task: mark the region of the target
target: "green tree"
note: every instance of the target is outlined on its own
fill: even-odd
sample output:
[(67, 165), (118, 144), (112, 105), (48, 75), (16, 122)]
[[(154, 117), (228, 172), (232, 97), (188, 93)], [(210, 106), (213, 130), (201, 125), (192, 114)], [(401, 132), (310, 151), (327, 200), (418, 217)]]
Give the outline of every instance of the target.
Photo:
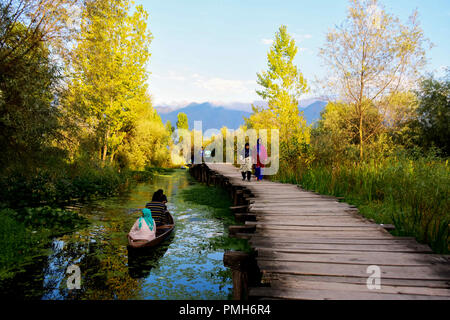
[(75, 26), (69, 22), (81, 0), (28, 0), (24, 1), (6, 0), (0, 2), (0, 146), (2, 150), (0, 157), (0, 170), (5, 171), (10, 167), (20, 167), (19, 171), (42, 168), (46, 166), (52, 166), (64, 159), (65, 154), (61, 149), (56, 147), (56, 142), (65, 141), (66, 137), (61, 135), (61, 120), (63, 115), (56, 106), (60, 91), (62, 78), (60, 70), (60, 59), (67, 50), (67, 43), (73, 38)]
[(177, 119), (178, 119), (176, 125), (178, 130), (179, 129), (183, 129), (188, 130), (189, 128), (188, 122), (188, 118), (186, 114), (181, 112), (179, 114), (178, 112)]
[(136, 7), (133, 14), (129, 15), (131, 5), (129, 0), (102, 0), (98, 1), (88, 0), (85, 4), (81, 26), (81, 31), (78, 43), (73, 53), (71, 69), (73, 77), (70, 87), (70, 92), (67, 102), (72, 106), (71, 112), (81, 118), (85, 125), (87, 131), (91, 132), (101, 160), (105, 162), (109, 156), (111, 163), (119, 148), (123, 143), (126, 135), (131, 129), (138, 114), (135, 110), (146, 101), (147, 77), (146, 65), (150, 56), (149, 47), (152, 37), (147, 28), (147, 22), (148, 15), (140, 5)]
[[(329, 102), (321, 114), (321, 119), (317, 122), (317, 127), (313, 130), (311, 142), (315, 156), (321, 163), (341, 163), (346, 160), (357, 161), (359, 152), (359, 117), (352, 105), (337, 101), (339, 102)], [(365, 115), (366, 121), (362, 124), (366, 127), (362, 129), (368, 130), (379, 123), (382, 118), (377, 109), (373, 106), (367, 106)], [(372, 135), (370, 142), (374, 144), (381, 135)]]
[[(305, 121), (298, 108), (298, 100), (301, 94), (307, 92), (307, 83), (297, 66), (294, 65), (294, 60), (297, 54), (298, 49), (293, 38), (288, 34), (286, 26), (281, 26), (275, 36), (275, 40), (267, 55), (268, 65), (268, 70), (257, 74), (257, 83), (263, 88), (256, 93), (268, 102), (268, 109), (253, 107), (254, 113), (246, 123), (252, 128), (264, 126), (267, 128), (274, 127), (280, 129), (280, 147), (282, 159), (290, 163), (291, 166), (296, 166), (300, 152), (301, 146), (310, 142), (310, 133)], [(263, 123), (257, 124), (262, 121)]]
[(167, 132), (171, 135), (174, 131), (175, 130), (170, 121), (168, 120), (166, 123), (165, 127)]
[(446, 156), (450, 155), (450, 147), (449, 143), (450, 137), (450, 130), (449, 126), (450, 120), (450, 71), (447, 71), (446, 77), (441, 81), (431, 77), (422, 81), (417, 94), (419, 101), (419, 106), (417, 109), (417, 126), (419, 130), (419, 144), (426, 148), (434, 146), (440, 148)]
[(77, 26), (74, 22), (74, 17), (82, 0), (24, 0), (20, 1), (12, 0), (2, 0), (0, 4), (0, 60), (2, 63), (0, 74), (9, 69), (13, 69), (25, 59), (29, 59), (32, 55), (37, 53), (44, 43), (46, 46), (51, 47), (53, 55), (57, 54), (62, 55), (66, 54), (69, 48), (68, 44), (74, 37)]
[(121, 168), (127, 167), (134, 170), (141, 170), (151, 166), (164, 166), (169, 164), (169, 153), (167, 148), (170, 144), (170, 133), (167, 131), (155, 109), (151, 105), (150, 98), (145, 101), (147, 102), (140, 105), (136, 112), (139, 115), (134, 122), (129, 131), (124, 139), (123, 143), (118, 150), (117, 162)]
[[(402, 24), (399, 19), (386, 12), (377, 0), (350, 0), (350, 6), (347, 18), (343, 24), (328, 32), (325, 45), (319, 53), (331, 72), (327, 77), (326, 85), (340, 95), (340, 100), (351, 106), (358, 118), (357, 125), (359, 136), (360, 159), (364, 158), (364, 144), (382, 129), (385, 115), (389, 114), (385, 106), (390, 105), (388, 97), (395, 97), (396, 92), (408, 92), (418, 76), (418, 72), (425, 63), (425, 46), (427, 42), (419, 25), (417, 11), (413, 12), (407, 24)], [(370, 127), (367, 124), (367, 115), (374, 106), (383, 116), (379, 122)]]
[[(9, 31), (14, 37), (4, 35), (3, 44), (0, 48), (0, 56), (4, 57), (0, 62), (0, 144), (2, 151), (0, 157), (0, 170), (6, 170), (11, 166), (20, 166), (22, 171), (27, 168), (43, 166), (46, 161), (61, 153), (51, 143), (58, 138), (59, 123), (58, 118), (60, 114), (55, 105), (55, 96), (57, 92), (57, 84), (60, 79), (59, 69), (50, 57), (50, 50), (46, 42), (31, 47), (27, 42), (27, 30), (25, 25), (17, 23)], [(10, 47), (15, 47), (12, 53)]]

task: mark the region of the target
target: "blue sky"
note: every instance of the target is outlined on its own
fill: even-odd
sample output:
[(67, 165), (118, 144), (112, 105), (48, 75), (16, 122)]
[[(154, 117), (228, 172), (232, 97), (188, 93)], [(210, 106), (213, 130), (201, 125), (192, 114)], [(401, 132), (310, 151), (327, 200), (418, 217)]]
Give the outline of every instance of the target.
[[(256, 93), (256, 73), (266, 69), (266, 54), (270, 47), (270, 42), (280, 25), (284, 24), (295, 38), (300, 49), (295, 62), (308, 80), (325, 76), (326, 70), (317, 56), (319, 48), (323, 45), (327, 30), (343, 21), (346, 17), (348, 4), (348, 0), (317, 0), (313, 1), (295, 0), (266, 1), (260, 0), (137, 0), (136, 4), (142, 4), (149, 14), (149, 27), (154, 37), (150, 50), (152, 54), (149, 70), (151, 74), (149, 81), (150, 92), (153, 97), (155, 105), (174, 105), (207, 101), (220, 103), (247, 102), (258, 100)], [(399, 16), (404, 22), (416, 7), (419, 11), (421, 24), (426, 35), (436, 46), (427, 53), (429, 61), (426, 71), (441, 72), (442, 68), (450, 65), (449, 59), (450, 47), (450, 0), (381, 0), (389, 12)]]

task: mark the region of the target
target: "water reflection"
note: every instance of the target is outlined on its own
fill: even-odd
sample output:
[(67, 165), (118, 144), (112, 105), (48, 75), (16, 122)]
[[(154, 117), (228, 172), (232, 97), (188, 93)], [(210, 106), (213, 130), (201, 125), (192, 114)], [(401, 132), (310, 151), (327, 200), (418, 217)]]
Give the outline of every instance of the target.
[[(35, 259), (35, 264), (17, 272), (16, 277), (1, 291), (12, 293), (17, 298), (50, 299), (227, 299), (231, 289), (231, 280), (220, 278), (220, 272), (225, 270), (222, 263), (223, 251), (208, 249), (209, 238), (222, 234), (225, 230), (222, 222), (213, 218), (206, 208), (191, 208), (177, 192), (195, 183), (185, 171), (178, 171), (173, 174), (155, 177), (151, 183), (140, 184), (129, 194), (95, 202), (80, 209), (80, 213), (91, 221), (91, 225), (75, 233), (54, 239), (48, 255)], [(140, 213), (139, 208), (143, 208), (157, 189), (163, 189), (169, 200), (169, 207), (176, 224), (175, 232), (157, 248), (140, 255), (128, 254), (126, 234)], [(66, 270), (72, 264), (79, 265), (81, 272), (81, 290), (68, 290), (66, 284), (67, 277)]]
[(174, 237), (174, 232), (159, 246), (154, 248), (141, 248), (137, 250), (128, 249), (128, 271), (130, 276), (135, 279), (146, 278), (150, 275), (151, 269), (159, 266), (159, 261), (164, 255), (168, 249), (170, 244)]

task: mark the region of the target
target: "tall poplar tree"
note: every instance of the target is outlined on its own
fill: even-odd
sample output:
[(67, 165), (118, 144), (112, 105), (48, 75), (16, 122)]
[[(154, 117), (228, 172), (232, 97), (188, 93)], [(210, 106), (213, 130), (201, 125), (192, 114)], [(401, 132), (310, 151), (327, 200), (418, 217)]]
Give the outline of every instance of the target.
[(93, 136), (98, 149), (100, 159), (104, 162), (108, 159), (112, 162), (117, 151), (136, 119), (138, 106), (148, 100), (146, 94), (147, 86), (146, 82), (148, 77), (146, 66), (150, 56), (149, 47), (152, 37), (147, 28), (147, 21), (148, 15), (140, 5), (136, 7), (133, 14), (129, 14), (132, 5), (129, 0), (88, 0), (85, 4), (82, 17), (80, 38), (73, 52), (71, 70), (73, 74), (73, 80), (70, 87), (69, 99), (74, 106), (72, 110), (83, 119), (88, 130)]
[[(263, 88), (256, 93), (268, 102), (268, 109), (253, 107), (254, 113), (247, 122), (251, 127), (259, 128), (263, 128), (264, 125), (280, 129), (280, 147), (281, 153), (280, 158), (288, 162), (291, 167), (295, 167), (300, 153), (300, 148), (302, 144), (308, 144), (310, 137), (309, 129), (303, 117), (300, 113), (298, 107), (298, 100), (301, 95), (307, 91), (307, 83), (297, 66), (294, 65), (294, 60), (298, 52), (298, 48), (293, 38), (288, 34), (286, 26), (281, 26), (275, 36), (274, 42), (267, 55), (268, 66), (268, 70), (257, 74), (257, 83)], [(258, 119), (263, 120), (264, 124), (258, 124)]]

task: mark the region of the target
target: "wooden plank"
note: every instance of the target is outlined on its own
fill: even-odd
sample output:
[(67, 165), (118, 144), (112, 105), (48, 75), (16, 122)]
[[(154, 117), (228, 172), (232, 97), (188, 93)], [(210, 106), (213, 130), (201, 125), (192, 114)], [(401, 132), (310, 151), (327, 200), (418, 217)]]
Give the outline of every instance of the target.
[(364, 233), (371, 234), (382, 234), (382, 232), (386, 232), (383, 228), (379, 227), (324, 227), (304, 226), (306, 227), (298, 226), (286, 226), (264, 225), (257, 225), (256, 230), (261, 233), (262, 232), (269, 234), (281, 234), (285, 233), (288, 235), (296, 234), (300, 235), (304, 233), (307, 234), (312, 234), (312, 233), (321, 235), (326, 234), (330, 235), (333, 234), (347, 234), (364, 235)]
[[(432, 253), (431, 249), (427, 246), (421, 245), (408, 247), (406, 246), (361, 246), (357, 247), (355, 246), (350, 246), (339, 248), (335, 245), (322, 246), (322, 248), (318, 248), (318, 245), (312, 245), (308, 246), (303, 246), (303, 248), (296, 248), (292, 249), (284, 248), (285, 249), (286, 252), (295, 253), (310, 253), (319, 254), (332, 253), (341, 254), (347, 252), (388, 252), (421, 253)], [(271, 247), (257, 246), (259, 247), (251, 246), (256, 250), (260, 250), (264, 249), (279, 250), (283, 249), (282, 246), (275, 247)], [(246, 237), (247, 240), (251, 237)]]
[(287, 212), (276, 210), (252, 210), (251, 213), (263, 217), (277, 217), (281, 218), (308, 217), (348, 217), (357, 213), (353, 211), (351, 212), (344, 211), (346, 210), (331, 212), (311, 212), (312, 210), (301, 212)]
[[(283, 278), (285, 279), (271, 281), (271, 288), (278, 289), (290, 288), (298, 290), (324, 290), (360, 292), (373, 292), (367, 287), (367, 283), (356, 284), (348, 283), (341, 283), (322, 281), (297, 281), (291, 278)], [(375, 289), (376, 293), (399, 294), (407, 294), (429, 296), (437, 296), (450, 298), (450, 288), (437, 288), (419, 287), (397, 286), (388, 285), (381, 281), (380, 289)]]
[(262, 209), (266, 208), (283, 210), (286, 209), (292, 209), (294, 210), (300, 208), (319, 207), (325, 209), (341, 209), (354, 208), (345, 204), (339, 203), (331, 203), (333, 202), (324, 203), (321, 201), (310, 201), (306, 202), (301, 202), (295, 203), (296, 202), (284, 203), (271, 203), (263, 204), (255, 202), (249, 206), (253, 208), (258, 209)]
[[(305, 275), (343, 276), (349, 276), (368, 277), (367, 270), (367, 265), (336, 264), (322, 263), (291, 262), (287, 261), (280, 262), (274, 261), (263, 261), (259, 260), (258, 263), (260, 270), (270, 272)], [(381, 266), (381, 278), (407, 279), (432, 280), (441, 280), (450, 281), (450, 268), (437, 265), (432, 266)]]
[(272, 224), (297, 225), (321, 225), (325, 224), (330, 225), (334, 225), (339, 223), (367, 225), (370, 224), (375, 225), (371, 222), (362, 218), (342, 215), (343, 216), (324, 215), (326, 216), (289, 216), (285, 215), (275, 216), (265, 216), (258, 214), (251, 213), (258, 219), (254, 220), (262, 224), (265, 223)]
[(270, 249), (262, 248), (258, 250), (258, 260), (264, 260), (306, 262), (333, 263), (346, 264), (380, 265), (379, 266), (387, 265), (398, 266), (419, 266), (430, 265), (440, 263), (440, 259), (444, 258), (431, 255), (414, 253), (388, 252), (342, 252), (318, 254), (308, 254), (289, 251), (289, 249)]
[(249, 221), (245, 223), (248, 225), (253, 225), (259, 227), (264, 227), (273, 228), (277, 227), (288, 228), (302, 227), (319, 228), (342, 228), (342, 230), (349, 228), (377, 228), (375, 229), (383, 228), (379, 225), (373, 224), (366, 222), (362, 221), (344, 222), (334, 221), (336, 222), (331, 222), (327, 220), (321, 219), (323, 220), (307, 221), (279, 221), (274, 220), (270, 221)]
[(368, 231), (380, 231), (384, 229), (377, 225), (351, 225), (347, 226), (341, 225), (330, 225), (326, 226), (310, 225), (294, 225), (272, 224), (261, 224), (249, 222), (246, 225), (255, 227), (260, 230), (270, 230), (293, 231), (321, 231), (344, 232), (355, 232), (359, 231), (363, 232)]
[[(367, 277), (339, 276), (322, 276), (300, 275), (283, 274), (266, 272), (263, 277), (262, 281), (265, 283), (272, 283), (275, 281), (287, 279), (288, 281), (301, 282), (311, 281), (314, 282), (340, 283), (359, 284), (365, 285), (367, 281)], [(429, 280), (407, 279), (397, 279), (383, 278), (381, 282), (382, 286), (385, 285), (399, 287), (433, 288), (450, 289), (450, 281), (440, 280)]]
[(258, 217), (258, 221), (263, 221), (261, 222), (269, 221), (280, 221), (289, 224), (290, 222), (311, 221), (318, 221), (322, 222), (325, 221), (329, 222), (340, 221), (352, 221), (368, 223), (372, 223), (361, 216), (355, 215), (351, 215), (347, 213), (343, 213), (339, 215), (333, 214), (326, 214), (321, 213), (311, 214), (269, 214), (253, 213)]
[[(296, 190), (280, 190), (275, 189), (271, 192), (265, 193), (249, 188), (245, 188), (250, 192), (257, 197), (257, 201), (275, 202), (304, 201), (318, 201), (329, 202), (344, 203), (339, 199), (335, 197), (326, 196), (313, 194)], [(268, 189), (272, 189), (272, 187), (268, 187)]]
[(344, 203), (337, 200), (339, 199), (325, 198), (320, 196), (314, 195), (310, 195), (302, 194), (298, 192), (283, 193), (275, 194), (271, 193), (266, 195), (251, 191), (251, 192), (255, 197), (255, 201), (262, 204), (269, 203), (282, 203), (294, 201), (292, 202), (315, 201), (320, 201), (326, 203)]
[(259, 287), (255, 288), (250, 288), (249, 295), (255, 297), (259, 297), (287, 299), (304, 300), (443, 300), (443, 299), (447, 300), (447, 297), (423, 295), (392, 294), (386, 293), (379, 293), (374, 291), (370, 292), (341, 291), (327, 290), (298, 290), (289, 288), (282, 289)]
[(297, 230), (275, 229), (263, 228), (257, 228), (256, 232), (260, 235), (262, 231), (266, 236), (299, 236), (322, 237), (342, 237), (365, 238), (371, 236), (381, 236), (383, 231), (375, 229), (360, 230), (356, 231), (348, 230)]
[(255, 231), (255, 227), (253, 226), (249, 226), (243, 225), (245, 226), (236, 225), (238, 226), (229, 226), (228, 229), (230, 235), (232, 235), (238, 233), (252, 233)]
[(362, 239), (344, 238), (326, 238), (318, 237), (320, 238), (302, 237), (273, 237), (269, 238), (262, 236), (253, 235), (250, 243), (257, 245), (266, 245), (277, 244), (281, 246), (291, 245), (297, 243), (301, 244), (302, 243), (330, 244), (349, 244), (358, 246), (359, 245), (367, 245), (388, 244), (386, 245), (399, 244), (412, 243), (417, 244), (417, 242), (414, 238), (410, 237), (383, 237)]
[(255, 207), (250, 204), (249, 207), (250, 211), (254, 211), (272, 213), (282, 213), (286, 214), (293, 213), (338, 213), (357, 212), (357, 209), (348, 208), (324, 207), (323, 206), (319, 207), (292, 207), (280, 209), (279, 207)]
[(272, 238), (290, 238), (294, 239), (303, 238), (313, 238), (334, 239), (332, 238), (339, 239), (380, 239), (387, 238), (385, 239), (396, 238), (390, 234), (377, 233), (375, 234), (354, 235), (342, 234), (320, 233), (316, 234), (312, 234), (307, 232), (303, 233), (299, 233), (289, 234), (289, 232), (284, 233), (280, 232), (270, 232), (268, 231), (263, 233), (262, 234), (258, 228), (254, 234), (255, 237), (259, 238), (263, 237), (267, 239)]
[(270, 249), (275, 250), (281, 250), (283, 249), (292, 253), (299, 253), (312, 252), (316, 251), (319, 255), (320, 251), (335, 252), (339, 253), (344, 252), (401, 252), (431, 253), (432, 251), (427, 245), (417, 244), (363, 244), (359, 245), (351, 244), (337, 244), (315, 243), (272, 244), (253, 243), (252, 241), (251, 246), (256, 250)]

